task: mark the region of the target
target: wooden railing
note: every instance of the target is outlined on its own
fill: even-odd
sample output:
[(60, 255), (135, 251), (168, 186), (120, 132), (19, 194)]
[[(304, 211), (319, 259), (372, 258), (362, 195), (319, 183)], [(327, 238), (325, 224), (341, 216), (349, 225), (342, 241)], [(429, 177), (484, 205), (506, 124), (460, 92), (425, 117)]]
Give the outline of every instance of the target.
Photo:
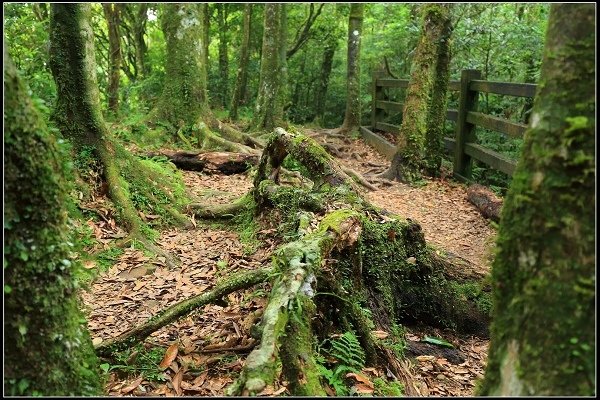
[[(475, 132), (476, 125), (515, 138), (522, 137), (527, 127), (523, 124), (478, 112), (478, 93), (488, 93), (521, 97), (535, 97), (536, 84), (497, 82), (481, 80), (481, 73), (477, 70), (463, 70), (461, 74), (461, 81), (449, 81), (449, 91), (459, 92), (459, 109), (447, 109), (446, 119), (456, 122), (455, 138), (444, 137), (445, 147), (454, 154), (453, 173), (456, 178), (463, 181), (469, 181), (471, 177), (471, 160), (475, 159), (493, 168), (512, 176), (517, 163), (497, 152), (477, 144)], [(373, 134), (370, 129), (396, 134), (399, 132), (399, 126), (388, 123), (382, 121), (386, 113), (392, 112), (403, 113), (403, 103), (386, 100), (384, 93), (384, 88), (408, 88), (408, 80), (381, 78), (374, 76), (373, 81), (371, 127), (360, 127), (364, 137), (368, 141), (382, 153), (389, 158), (393, 157), (395, 150), (385, 139)]]

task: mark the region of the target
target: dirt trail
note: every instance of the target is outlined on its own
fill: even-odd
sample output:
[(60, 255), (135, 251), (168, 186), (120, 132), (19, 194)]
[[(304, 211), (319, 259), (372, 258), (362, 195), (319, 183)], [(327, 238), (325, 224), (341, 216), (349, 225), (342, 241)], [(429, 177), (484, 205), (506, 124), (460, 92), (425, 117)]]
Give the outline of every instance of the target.
[[(227, 230), (200, 225), (195, 230), (173, 230), (163, 231), (157, 245), (181, 257), (182, 269), (169, 270), (159, 258), (146, 257), (140, 250), (127, 249), (110, 269), (98, 277), (82, 295), (88, 314), (88, 326), (95, 342), (114, 336), (146, 320), (160, 310), (184, 299), (211, 289), (220, 278), (244, 269), (255, 269), (268, 263), (275, 244), (265, 235), (263, 244), (253, 253), (244, 248), (237, 234)], [(106, 389), (110, 396), (223, 396), (225, 387), (235, 379), (256, 340), (251, 337), (251, 326), (259, 318), (270, 288), (265, 284), (259, 287), (228, 295), (228, 305), (209, 305), (185, 318), (154, 333), (145, 345), (146, 349), (159, 348), (154, 364), (159, 364), (165, 349), (179, 347), (178, 355), (163, 372), (155, 369), (142, 376), (139, 368), (135, 374), (126, 374), (128, 367), (119, 367), (112, 371)], [(461, 186), (447, 182), (431, 181), (423, 188), (413, 188), (400, 184), (366, 194), (370, 201), (393, 212), (413, 219), (422, 224), (427, 239), (471, 261), (481, 270), (489, 269), (485, 247), (493, 237), (493, 230), (466, 201), (465, 191)], [(411, 329), (406, 336), (408, 342), (418, 342), (426, 335), (440, 336), (454, 344), (465, 356), (463, 361), (452, 365), (446, 359), (433, 356), (421, 356), (413, 361), (411, 369), (417, 389), (423, 396), (473, 396), (474, 381), (483, 374), (488, 342), (476, 338), (460, 337), (447, 332)], [(195, 196), (206, 202), (225, 203), (246, 192), (253, 184), (246, 174), (227, 176), (184, 172), (186, 185)], [(386, 161), (361, 140), (351, 140), (341, 154), (340, 162), (362, 173), (374, 168), (371, 164), (387, 165)], [(97, 224), (91, 222), (98, 238), (107, 245), (122, 234), (113, 224), (103, 221)], [(287, 395), (284, 385), (279, 389), (267, 387), (262, 395)]]

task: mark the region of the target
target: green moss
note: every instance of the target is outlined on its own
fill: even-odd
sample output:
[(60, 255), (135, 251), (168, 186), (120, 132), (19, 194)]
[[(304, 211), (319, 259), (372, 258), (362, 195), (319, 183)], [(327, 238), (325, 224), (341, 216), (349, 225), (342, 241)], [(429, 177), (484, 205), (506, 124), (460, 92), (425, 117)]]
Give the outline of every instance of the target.
[(96, 356), (79, 307), (77, 296), (78, 284), (74, 277), (81, 265), (72, 257), (73, 243), (72, 231), (67, 219), (66, 205), (70, 200), (67, 195), (71, 187), (64, 178), (72, 175), (64, 149), (49, 132), (39, 112), (34, 108), (5, 47), (4, 90), (4, 179), (4, 333), (5, 343), (11, 343), (4, 350), (4, 390), (7, 395), (41, 395), (45, 396), (94, 395), (102, 393)]
[(373, 380), (374, 390), (374, 394), (378, 396), (389, 397), (401, 397), (404, 390), (404, 386), (400, 382), (396, 381), (387, 381), (386, 379), (377, 377)]

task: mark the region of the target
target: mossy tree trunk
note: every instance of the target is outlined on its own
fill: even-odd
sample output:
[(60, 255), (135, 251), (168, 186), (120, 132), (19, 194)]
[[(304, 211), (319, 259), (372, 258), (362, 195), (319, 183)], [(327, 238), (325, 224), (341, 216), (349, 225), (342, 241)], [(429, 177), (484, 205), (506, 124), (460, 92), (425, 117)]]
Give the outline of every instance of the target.
[(439, 5), (440, 30), (436, 45), (436, 55), (435, 68), (433, 72), (433, 86), (426, 121), (425, 147), (423, 164), (425, 172), (430, 176), (434, 177), (439, 176), (444, 149), (443, 137), (444, 139), (447, 105), (447, 97), (449, 78), (450, 73), (449, 68), (451, 56), (451, 45), (450, 41), (453, 28), (451, 19), (452, 3)]
[[(412, 182), (420, 179), (427, 135), (428, 119), (434, 85), (436, 81), (435, 73), (438, 59), (443, 58), (438, 49), (448, 32), (448, 8), (442, 5), (430, 3), (422, 6), (422, 27), (420, 36), (412, 63), (411, 73), (403, 110), (402, 121), (398, 135), (398, 146), (390, 167), (382, 176), (389, 179), (395, 179), (406, 182)], [(440, 78), (439, 84), (447, 83), (447, 79)], [(445, 72), (443, 68), (439, 72)]]
[[(91, 9), (88, 3), (70, 4), (51, 4), (50, 37), (50, 65), (57, 88), (57, 102), (52, 116), (64, 136), (72, 141), (77, 153), (92, 149), (93, 157), (99, 161), (101, 172), (108, 185), (109, 194), (117, 209), (119, 220), (130, 233), (130, 238), (142, 241), (147, 248), (159, 253), (164, 253), (146, 240), (143, 231), (145, 227), (132, 201), (130, 193), (131, 183), (140, 178), (157, 184), (150, 190), (146, 189), (146, 196), (153, 197), (152, 191), (164, 189), (163, 185), (158, 183), (153, 172), (144, 167), (109, 135), (100, 107), (94, 51), (93, 33), (89, 21)], [(185, 219), (176, 209), (169, 210), (175, 220), (183, 223)], [(171, 190), (167, 189), (163, 192), (170, 200), (176, 203)], [(174, 264), (175, 260), (166, 253), (169, 264)]]
[[(135, 59), (137, 75), (138, 79), (147, 76), (150, 72), (150, 64), (146, 61), (147, 45), (145, 41), (146, 26), (148, 18), (147, 14), (148, 10), (148, 3), (140, 3), (135, 5), (134, 4), (135, 15), (133, 23), (133, 30), (135, 50)], [(126, 6), (132, 7), (131, 4)]]
[(362, 28), (364, 13), (364, 4), (360, 3), (351, 3), (348, 27), (347, 54), (347, 77), (346, 86), (347, 90), (346, 99), (346, 107), (344, 120), (340, 129), (340, 133), (345, 133), (357, 129), (360, 125), (361, 110), (360, 97), (360, 48), (363, 32)]
[(102, 3), (104, 15), (108, 26), (109, 42), (109, 72), (108, 95), (108, 108), (115, 116), (118, 114), (119, 102), (119, 96), (120, 74), (122, 60), (121, 43), (121, 33), (120, 31), (122, 4), (112, 3)]
[(162, 94), (150, 120), (167, 122), (176, 128), (188, 127), (198, 123), (203, 115), (208, 112), (205, 51), (203, 28), (203, 16), (201, 12), (201, 5), (193, 3), (170, 3), (162, 5), (162, 13), (160, 17), (161, 26), (165, 36), (166, 44), (165, 77)]
[(245, 101), (248, 74), (249, 56), (250, 55), (249, 48), (251, 29), (252, 7), (251, 3), (244, 4), (242, 35), (240, 50), (240, 57), (235, 88), (230, 108), (230, 118), (234, 120), (238, 119), (238, 107)]
[(102, 388), (97, 359), (78, 306), (77, 289), (74, 273), (80, 266), (71, 256), (73, 239), (69, 233), (72, 229), (67, 222), (68, 187), (65, 178), (71, 172), (66, 169), (65, 153), (59, 150), (55, 140), (49, 133), (41, 115), (34, 107), (9, 55), (5, 44), (4, 49), (4, 229), (4, 394), (11, 396), (86, 396), (102, 394)]
[(277, 3), (265, 4), (264, 13), (264, 30), (261, 57), (260, 80), (254, 115), (251, 125), (253, 130), (270, 131), (283, 122), (283, 106), (280, 101), (283, 80), (281, 74), (282, 71), (280, 54), (281, 30), (280, 25), (281, 21), (282, 5)]
[(333, 35), (331, 35), (325, 46), (321, 67), (317, 89), (315, 95), (315, 119), (319, 124), (323, 124), (323, 118), (325, 110), (325, 105), (329, 80), (332, 68), (334, 55), (338, 45), (338, 39)]
[(202, 38), (202, 43), (204, 50), (203, 54), (204, 56), (204, 62), (206, 74), (205, 77), (206, 82), (208, 78), (207, 75), (210, 68), (209, 59), (210, 30), (210, 22), (212, 11), (208, 3), (202, 3), (200, 4), (202, 19), (203, 17)]
[(591, 4), (567, 4), (551, 5), (540, 80), (532, 114), (530, 129), (526, 132), (523, 150), (502, 210), (497, 245), (499, 250), (492, 268), (494, 311), (491, 342), (486, 374), (479, 394), (509, 396), (593, 396), (595, 392), (595, 222), (594, 213), (595, 193), (595, 6)]
[(219, 60), (219, 77), (220, 81), (219, 90), (219, 95), (221, 106), (226, 107), (229, 102), (229, 70), (228, 47), (228, 24), (227, 20), (229, 12), (229, 5), (226, 3), (216, 3), (217, 11), (217, 24), (219, 32), (219, 44), (218, 48)]

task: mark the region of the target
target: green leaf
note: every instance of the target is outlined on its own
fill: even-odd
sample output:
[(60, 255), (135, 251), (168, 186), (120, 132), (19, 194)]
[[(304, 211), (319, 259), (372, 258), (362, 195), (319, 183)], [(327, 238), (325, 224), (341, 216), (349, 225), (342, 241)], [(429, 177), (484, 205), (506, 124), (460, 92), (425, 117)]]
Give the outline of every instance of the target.
[(27, 332), (27, 327), (24, 325), (19, 325), (18, 329), (21, 334), (22, 335), (24, 336)]
[(425, 336), (425, 338), (421, 341), (444, 347), (450, 348), (454, 348), (454, 346), (450, 343), (440, 338)]
[(110, 368), (110, 364), (106, 363), (102, 363), (104, 364), (100, 364), (100, 368), (106, 373), (108, 373), (108, 372)]
[(24, 394), (25, 390), (30, 386), (29, 381), (23, 378), (23, 379), (20, 380), (18, 384), (18, 390), (21, 395)]
[(10, 286), (6, 284), (4, 286), (4, 292), (5, 294), (9, 294), (13, 291), (12, 290), (11, 286)]
[(27, 261), (28, 259), (28, 254), (26, 252), (22, 251), (19, 256), (23, 261)]

